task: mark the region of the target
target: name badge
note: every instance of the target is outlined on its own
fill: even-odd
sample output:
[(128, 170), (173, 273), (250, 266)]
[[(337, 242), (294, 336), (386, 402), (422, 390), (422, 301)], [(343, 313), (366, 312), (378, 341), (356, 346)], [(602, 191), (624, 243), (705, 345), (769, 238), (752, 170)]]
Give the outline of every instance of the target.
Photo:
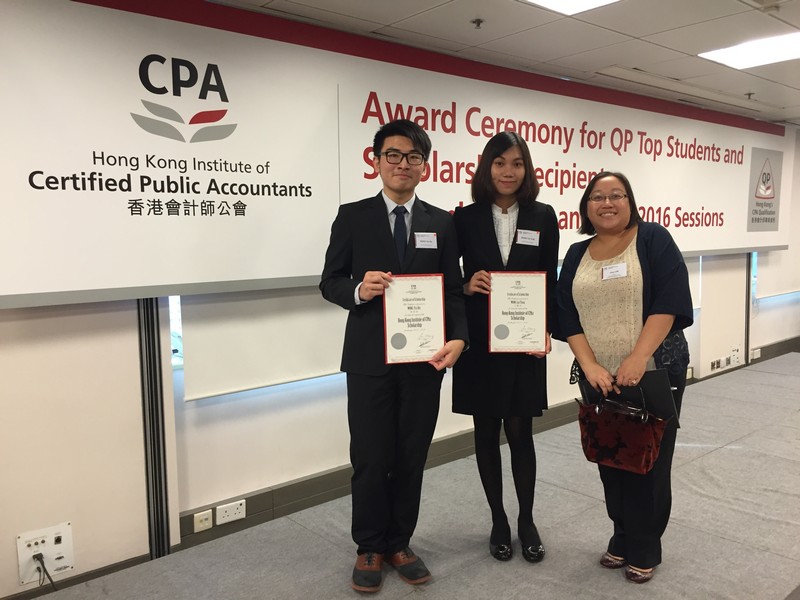
[(538, 231), (517, 229), (517, 243), (521, 245), (539, 246), (540, 232)]
[(602, 269), (602, 275), (601, 279), (606, 280), (625, 277), (627, 276), (627, 263), (619, 263), (619, 264), (604, 266)]
[(415, 232), (415, 247), (418, 249), (438, 249), (437, 240), (437, 233), (433, 232)]

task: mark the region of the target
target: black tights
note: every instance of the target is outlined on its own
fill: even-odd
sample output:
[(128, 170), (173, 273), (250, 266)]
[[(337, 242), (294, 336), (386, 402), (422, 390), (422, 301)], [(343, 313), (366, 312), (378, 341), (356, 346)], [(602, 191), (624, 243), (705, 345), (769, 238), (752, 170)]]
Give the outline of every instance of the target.
[(510, 449), (513, 479), (519, 506), (518, 523), (518, 532), (523, 542), (534, 542), (533, 536), (538, 537), (533, 526), (533, 504), (536, 475), (536, 460), (532, 432), (532, 417), (511, 417), (503, 419), (494, 417), (484, 417), (474, 416), (474, 434), (477, 464), (481, 480), (491, 512), (493, 526), (491, 540), (495, 544), (510, 542), (510, 529), (503, 504), (500, 441), (500, 428), (502, 423)]

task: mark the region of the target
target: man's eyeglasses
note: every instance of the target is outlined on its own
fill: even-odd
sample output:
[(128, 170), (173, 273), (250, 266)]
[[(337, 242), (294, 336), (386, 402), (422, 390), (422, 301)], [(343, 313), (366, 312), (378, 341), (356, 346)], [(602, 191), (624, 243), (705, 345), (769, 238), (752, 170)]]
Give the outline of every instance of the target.
[(406, 153), (394, 150), (390, 150), (390, 151), (379, 153), (375, 156), (383, 156), (388, 164), (400, 164), (404, 157), (410, 166), (421, 166), (425, 161), (425, 157), (422, 153), (414, 151)]
[(595, 203), (599, 203), (603, 202), (607, 199), (613, 202), (618, 202), (628, 197), (626, 194), (616, 192), (608, 195), (597, 193), (589, 196), (588, 200)]

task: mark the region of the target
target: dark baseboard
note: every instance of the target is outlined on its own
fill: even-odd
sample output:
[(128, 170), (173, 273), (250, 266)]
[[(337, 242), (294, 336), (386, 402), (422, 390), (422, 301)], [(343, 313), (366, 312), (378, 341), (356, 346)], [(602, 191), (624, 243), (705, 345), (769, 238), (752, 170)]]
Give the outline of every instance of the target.
[(800, 352), (800, 338), (793, 338), (769, 345), (760, 347), (761, 355), (758, 359), (750, 360), (747, 364), (756, 364), (760, 362), (786, 354), (794, 352)]

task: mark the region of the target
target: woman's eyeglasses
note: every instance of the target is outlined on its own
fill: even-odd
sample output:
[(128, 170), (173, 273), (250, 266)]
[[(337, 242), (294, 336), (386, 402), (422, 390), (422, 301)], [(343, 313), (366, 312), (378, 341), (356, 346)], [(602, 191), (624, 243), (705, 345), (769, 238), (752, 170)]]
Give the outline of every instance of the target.
[(603, 202), (607, 199), (613, 203), (618, 202), (628, 197), (626, 194), (616, 192), (608, 195), (598, 193), (590, 195), (588, 200), (595, 203), (599, 203)]

